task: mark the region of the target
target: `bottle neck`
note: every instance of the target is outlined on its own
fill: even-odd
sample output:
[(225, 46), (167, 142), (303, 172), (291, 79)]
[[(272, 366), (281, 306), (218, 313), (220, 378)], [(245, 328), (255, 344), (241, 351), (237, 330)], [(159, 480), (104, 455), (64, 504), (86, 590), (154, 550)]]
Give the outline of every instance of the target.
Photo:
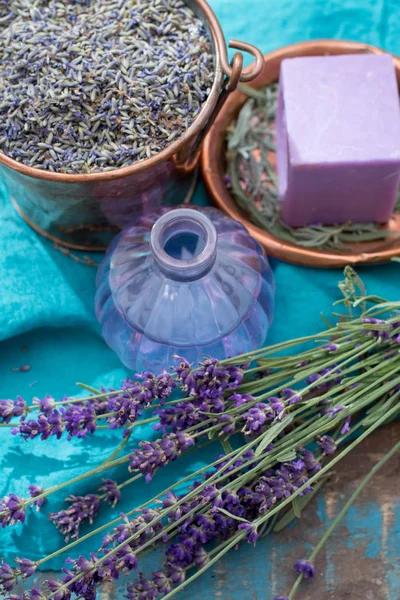
[(214, 224), (205, 214), (195, 209), (173, 209), (158, 219), (151, 230), (150, 245), (154, 258), (162, 272), (169, 278), (177, 281), (188, 282), (198, 280), (208, 273), (215, 263), (217, 251), (217, 234)]

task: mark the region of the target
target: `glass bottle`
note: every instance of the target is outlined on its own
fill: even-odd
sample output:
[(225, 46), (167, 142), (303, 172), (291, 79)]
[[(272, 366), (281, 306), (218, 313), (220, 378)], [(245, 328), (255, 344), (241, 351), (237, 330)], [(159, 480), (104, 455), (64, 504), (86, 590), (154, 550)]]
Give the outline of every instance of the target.
[(165, 370), (177, 362), (172, 358), (177, 355), (195, 363), (207, 357), (222, 359), (251, 351), (263, 345), (273, 316), (274, 304), (274, 286), (273, 275), (262, 247), (252, 238), (241, 224), (214, 208), (185, 207), (172, 209), (163, 208), (153, 215), (142, 217), (119, 234), (112, 243), (99, 269), (97, 278), (96, 311), (104, 338), (126, 366), (136, 372)]

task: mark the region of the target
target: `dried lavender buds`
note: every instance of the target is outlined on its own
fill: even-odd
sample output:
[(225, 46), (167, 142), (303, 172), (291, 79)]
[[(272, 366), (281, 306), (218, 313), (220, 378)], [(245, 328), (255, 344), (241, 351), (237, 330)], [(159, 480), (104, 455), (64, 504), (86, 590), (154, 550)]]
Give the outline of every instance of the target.
[(105, 171), (128, 166), (158, 153), (179, 137), (193, 122), (210, 92), (214, 76), (211, 44), (202, 23), (182, 0), (35, 0), (0, 0), (0, 150), (10, 157), (29, 166), (51, 171), (71, 174)]

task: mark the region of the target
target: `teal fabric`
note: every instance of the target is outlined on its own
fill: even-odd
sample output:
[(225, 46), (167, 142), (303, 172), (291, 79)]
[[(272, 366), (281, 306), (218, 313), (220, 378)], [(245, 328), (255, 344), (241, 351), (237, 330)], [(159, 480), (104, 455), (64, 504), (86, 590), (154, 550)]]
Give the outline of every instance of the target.
[[(75, 382), (82, 381), (95, 387), (117, 385), (127, 372), (102, 340), (94, 315), (95, 269), (75, 262), (31, 230), (20, 219), (9, 202), (5, 189), (0, 190), (0, 334), (1, 398), (14, 397), (19, 394), (28, 399), (48, 393), (56, 397), (76, 393)], [(377, 44), (390, 51), (400, 53), (400, 4), (395, 0), (305, 0), (300, 4), (291, 0), (213, 0), (211, 4), (215, 10), (227, 37), (245, 40), (258, 46), (265, 52), (295, 41), (318, 38), (345, 38)], [(119, 432), (98, 433), (87, 441), (35, 441), (26, 443), (12, 436), (8, 429), (0, 429), (0, 497), (9, 492), (26, 495), (27, 486), (31, 483), (49, 486), (73, 477), (102, 461), (112, 450), (119, 438)], [(277, 288), (275, 321), (268, 340), (272, 343), (318, 331), (321, 327), (320, 312), (330, 313), (332, 301), (337, 298), (337, 283), (341, 276), (341, 271), (315, 270), (293, 266), (273, 259)], [(59, 547), (62, 540), (44, 514), (29, 513), (28, 529), (20, 526), (0, 531), (0, 555), (10, 560), (15, 554), (37, 559)], [(159, 474), (150, 486), (136, 485), (127, 489), (118, 511), (126, 510), (197, 466), (200, 459), (194, 455)], [(359, 269), (369, 290), (392, 299), (399, 298), (400, 268), (393, 264)], [(52, 496), (48, 508), (53, 511), (59, 510), (69, 490)], [(72, 488), (73, 492), (87, 493), (93, 490), (96, 482), (91, 480)], [(204, 204), (208, 201), (203, 186), (199, 184), (195, 197), (197, 203)], [(135, 430), (135, 441), (153, 435), (148, 427)], [(83, 544), (78, 552), (88, 552), (96, 546)], [(103, 508), (99, 523), (105, 522), (109, 512)], [(200, 458), (214, 455), (217, 449), (211, 449)], [(29, 371), (14, 371), (24, 365), (30, 365)], [(61, 562), (57, 560), (46, 566), (58, 568)], [(125, 473), (121, 471), (115, 475), (121, 478)]]

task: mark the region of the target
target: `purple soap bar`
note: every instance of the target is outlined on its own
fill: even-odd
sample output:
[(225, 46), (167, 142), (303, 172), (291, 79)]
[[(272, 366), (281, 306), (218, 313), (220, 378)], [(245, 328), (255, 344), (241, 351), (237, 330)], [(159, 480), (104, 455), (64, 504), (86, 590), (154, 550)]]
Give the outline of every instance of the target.
[(398, 90), (393, 62), (390, 55), (359, 55), (287, 58), (281, 64), (279, 97), (276, 122), (278, 178), (283, 220), (290, 226), (354, 222), (385, 222), (390, 218), (395, 204), (400, 177), (400, 115)]

